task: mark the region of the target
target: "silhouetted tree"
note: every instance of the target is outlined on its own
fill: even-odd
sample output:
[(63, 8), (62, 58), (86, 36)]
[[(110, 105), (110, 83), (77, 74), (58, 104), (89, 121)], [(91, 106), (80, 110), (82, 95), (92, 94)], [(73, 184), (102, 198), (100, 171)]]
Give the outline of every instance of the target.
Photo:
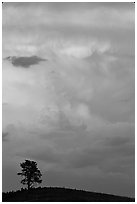
[(22, 178), (21, 182), (23, 185), (27, 185), (28, 189), (28, 190), (33, 187), (35, 183), (38, 183), (39, 184), (43, 181), (40, 179), (42, 175), (40, 171), (37, 166), (37, 163), (35, 161), (25, 160), (25, 162), (21, 163), (20, 162), (21, 169), (22, 167), (22, 171), (21, 173), (17, 173), (17, 175), (19, 175), (23, 177), (23, 180)]

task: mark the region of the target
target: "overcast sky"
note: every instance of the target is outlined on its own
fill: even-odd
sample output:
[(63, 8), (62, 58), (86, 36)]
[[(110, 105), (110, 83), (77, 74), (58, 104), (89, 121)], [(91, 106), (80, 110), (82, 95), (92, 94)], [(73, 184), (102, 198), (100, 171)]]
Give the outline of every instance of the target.
[[(134, 36), (135, 28), (135, 12), (133, 3), (3, 3), (3, 48), (2, 52), (3, 56), (3, 136), (3, 191), (13, 190), (21, 188), (20, 179), (16, 174), (20, 171), (19, 163), (27, 159), (36, 160), (43, 175), (43, 186), (62, 186), (121, 195), (134, 196), (134, 101), (135, 95), (134, 82), (135, 84), (134, 76), (135, 66), (134, 62), (135, 52), (134, 48), (135, 40)], [(16, 61), (11, 61), (11, 59), (4, 59), (9, 56), (16, 56)], [(23, 63), (31, 63), (27, 66), (23, 66), (22, 60), (28, 60)]]

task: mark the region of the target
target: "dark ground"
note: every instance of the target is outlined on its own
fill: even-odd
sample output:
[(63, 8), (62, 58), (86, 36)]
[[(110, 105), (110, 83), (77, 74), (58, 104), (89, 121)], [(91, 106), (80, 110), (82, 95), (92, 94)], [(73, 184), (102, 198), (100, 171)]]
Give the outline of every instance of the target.
[(20, 190), (15, 192), (14, 191), (5, 193), (2, 193), (2, 202), (135, 202), (135, 198), (131, 198), (119, 196), (108, 194), (99, 193), (91, 192), (80, 190), (71, 189), (54, 187), (43, 187), (45, 188), (38, 187), (40, 188), (36, 188), (32, 189), (29, 191), (25, 189)]

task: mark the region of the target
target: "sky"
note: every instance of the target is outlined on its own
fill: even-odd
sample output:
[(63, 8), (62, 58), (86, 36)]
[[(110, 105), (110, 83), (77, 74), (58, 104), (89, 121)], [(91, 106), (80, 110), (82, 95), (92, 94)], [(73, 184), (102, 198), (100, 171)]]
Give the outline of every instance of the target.
[(20, 177), (16, 174), (21, 170), (19, 164), (27, 159), (35, 160), (43, 175), (43, 181), (42, 186), (54, 186), (67, 187), (114, 194), (128, 196), (134, 196), (134, 154), (135, 132), (135, 28), (135, 12), (134, 3), (76, 3), (72, 2), (68, 3), (50, 3), (4, 3), (2, 9), (2, 55), (3, 59), (2, 66), (2, 140), (2, 156), (3, 172), (2, 191), (21, 189)]

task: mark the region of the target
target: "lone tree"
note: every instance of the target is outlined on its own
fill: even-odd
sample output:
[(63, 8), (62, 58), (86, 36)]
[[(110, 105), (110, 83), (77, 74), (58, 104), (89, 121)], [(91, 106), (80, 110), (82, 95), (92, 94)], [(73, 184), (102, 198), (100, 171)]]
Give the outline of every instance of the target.
[(23, 177), (23, 180), (22, 178), (21, 182), (23, 185), (27, 185), (28, 189), (28, 190), (34, 186), (36, 182), (37, 183), (39, 184), (43, 181), (40, 179), (42, 175), (40, 171), (37, 166), (37, 163), (35, 161), (25, 160), (25, 162), (21, 163), (20, 162), (21, 169), (22, 167), (22, 171), (21, 173), (17, 173), (17, 175), (19, 175)]

